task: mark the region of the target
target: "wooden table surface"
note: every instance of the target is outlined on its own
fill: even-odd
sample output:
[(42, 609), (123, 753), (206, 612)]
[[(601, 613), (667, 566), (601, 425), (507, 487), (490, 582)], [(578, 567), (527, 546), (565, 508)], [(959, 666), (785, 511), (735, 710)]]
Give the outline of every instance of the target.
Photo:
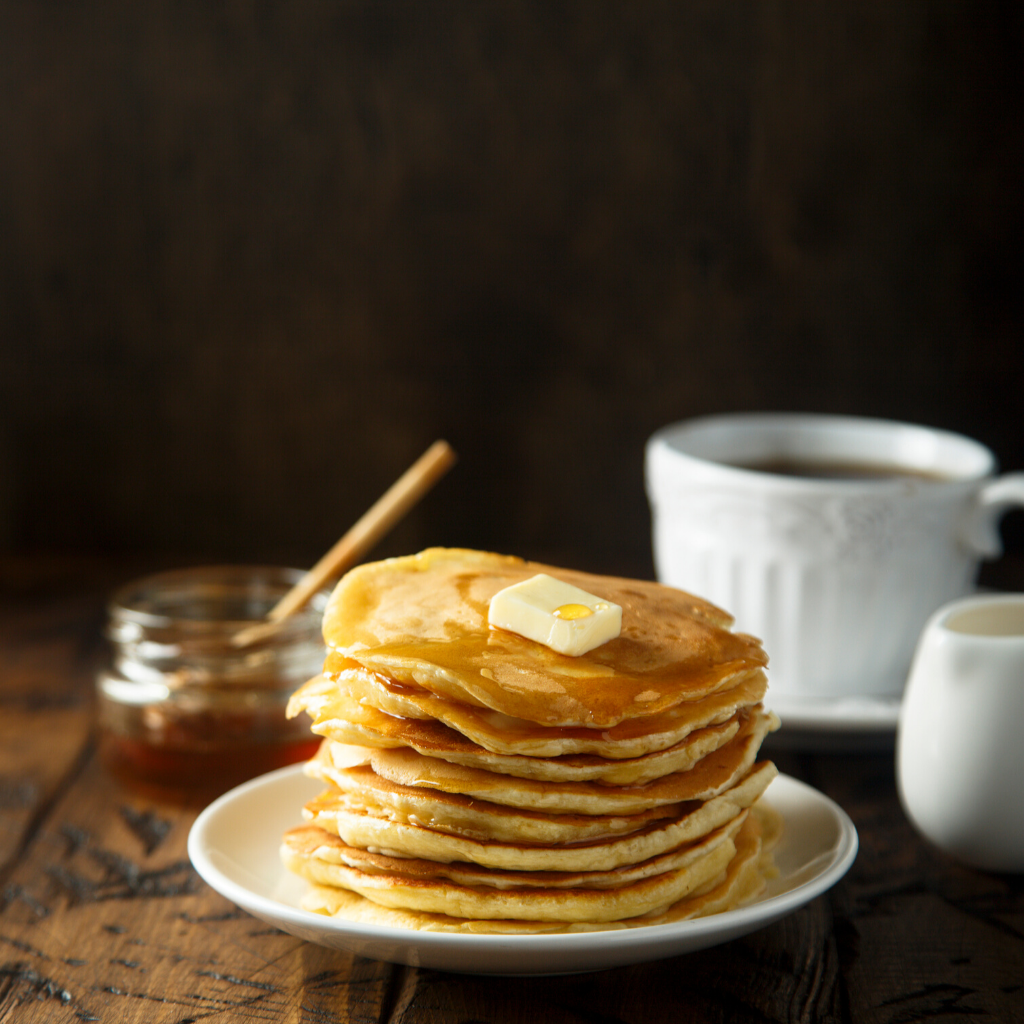
[(134, 797), (108, 778), (96, 761), (92, 695), (94, 672), (106, 655), (100, 636), (104, 596), (116, 580), (105, 569), (23, 564), (0, 567), (0, 1023), (104, 1021), (186, 1024), (191, 1021), (386, 1022), (445, 1024), (536, 1022), (834, 1021), (891, 1022), (974, 1020), (1024, 1021), (1024, 878), (970, 870), (930, 847), (914, 834), (896, 800), (892, 753), (777, 753), (779, 768), (832, 796), (851, 815), (860, 833), (860, 853), (849, 875), (833, 890), (773, 926), (716, 948), (663, 961), (591, 974), (538, 978), (501, 978), (455, 975), (370, 961), (303, 942), (246, 915), (205, 885), (188, 863), (185, 841), (196, 811)]

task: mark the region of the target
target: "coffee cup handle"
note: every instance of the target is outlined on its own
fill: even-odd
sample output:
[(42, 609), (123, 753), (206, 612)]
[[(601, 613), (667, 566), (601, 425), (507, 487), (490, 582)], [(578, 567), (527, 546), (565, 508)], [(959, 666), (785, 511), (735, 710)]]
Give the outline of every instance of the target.
[(1002, 552), (1002, 544), (999, 529), (999, 523), (1002, 513), (1012, 506), (1024, 506), (1024, 472), (1015, 472), (999, 477), (984, 486), (978, 494), (976, 504), (967, 524), (964, 539), (968, 547), (982, 557), (998, 557)]

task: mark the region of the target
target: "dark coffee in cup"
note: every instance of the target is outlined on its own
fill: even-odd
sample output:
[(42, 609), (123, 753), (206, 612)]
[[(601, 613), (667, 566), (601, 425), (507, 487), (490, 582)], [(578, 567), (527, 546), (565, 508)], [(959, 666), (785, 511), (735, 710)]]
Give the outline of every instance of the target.
[(849, 461), (815, 461), (784, 458), (773, 458), (739, 463), (729, 463), (739, 468), (776, 475), (823, 480), (849, 480), (864, 481), (904, 479), (918, 481), (939, 481), (949, 479), (947, 475), (900, 465)]

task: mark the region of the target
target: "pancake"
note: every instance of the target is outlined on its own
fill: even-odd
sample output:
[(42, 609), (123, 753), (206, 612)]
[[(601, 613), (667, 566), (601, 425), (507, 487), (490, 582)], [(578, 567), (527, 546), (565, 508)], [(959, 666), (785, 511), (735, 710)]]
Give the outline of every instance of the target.
[(752, 766), (764, 736), (775, 723), (774, 716), (760, 712), (745, 714), (737, 735), (728, 743), (710, 752), (692, 769), (668, 774), (644, 785), (608, 786), (590, 782), (542, 782), (515, 778), (504, 774), (452, 764), (436, 758), (426, 757), (409, 748), (378, 750), (364, 748), (324, 747), (307, 766), (307, 773), (332, 784), (339, 790), (357, 790), (367, 778), (367, 771), (407, 791), (435, 790), (507, 806), (559, 814), (605, 815), (614, 814), (635, 814), (678, 802), (709, 799), (730, 786)]
[(546, 813), (501, 805), (491, 802), (425, 788), (397, 785), (377, 775), (368, 766), (337, 773), (339, 783), (305, 806), (314, 817), (334, 814), (365, 815), (391, 822), (425, 827), (431, 830), (485, 841), (512, 842), (532, 845), (575, 844), (639, 831), (652, 822), (679, 814), (679, 803), (632, 814), (587, 815), (568, 813)]
[[(444, 724), (491, 753), (550, 758), (572, 754), (592, 754), (603, 759), (634, 759), (675, 746), (697, 729), (726, 721), (740, 708), (761, 699), (768, 685), (760, 668), (742, 675), (737, 684), (700, 700), (681, 704), (642, 720), (635, 719), (607, 729), (579, 727), (545, 728), (527, 720), (513, 719), (498, 712), (476, 708), (407, 687), (403, 693), (385, 683), (378, 674), (361, 669), (349, 669), (332, 676), (326, 674), (308, 682), (289, 701), (288, 714), (293, 717), (303, 709), (313, 717), (313, 732), (342, 739), (353, 720), (367, 719), (352, 707), (354, 703), (405, 721), (435, 721)], [(372, 721), (381, 728), (388, 728), (377, 720)]]
[[(326, 787), (301, 810), (307, 823), (282, 837), (281, 860), (310, 884), (304, 907), (348, 919), (427, 930), (522, 934), (641, 926), (718, 912), (757, 896), (772, 871), (770, 850), (779, 835), (779, 820), (758, 802), (777, 772), (772, 762), (757, 760), (764, 737), (780, 723), (764, 706), (767, 656), (756, 639), (733, 631), (730, 615), (704, 600), (658, 584), (557, 569), (505, 556), (454, 549), (430, 549), (417, 555), (363, 565), (342, 578), (328, 604), (322, 628), (328, 648), (323, 673), (300, 688), (288, 703), (288, 716), (307, 713), (322, 744), (305, 771)], [(542, 573), (586, 591), (564, 607), (574, 618), (605, 601), (622, 607), (621, 633), (573, 657), (488, 623), (489, 602), (500, 590)]]
[[(294, 863), (316, 860), (325, 879), (331, 877), (327, 870), (330, 865), (349, 867), (368, 875), (398, 876), (413, 881), (430, 881), (449, 880), (459, 885), (479, 888), (483, 886), (499, 890), (527, 888), (578, 888), (597, 889), (614, 888), (683, 867), (689, 862), (695, 844), (685, 844), (669, 852), (636, 864), (627, 865), (608, 871), (537, 871), (492, 869), (464, 862), (447, 863), (417, 858), (396, 857), (348, 846), (337, 836), (315, 826), (300, 826), (285, 833), (283, 857), (295, 871)], [(718, 831), (733, 837), (749, 812), (743, 812)]]
[[(419, 753), (454, 764), (494, 771), (524, 779), (579, 782), (594, 781), (623, 786), (643, 784), (673, 772), (688, 770), (704, 756), (730, 740), (738, 731), (741, 713), (716, 725), (694, 730), (678, 743), (664, 750), (634, 758), (611, 760), (593, 755), (566, 755), (553, 758), (541, 758), (515, 754), (503, 755), (489, 751), (440, 723), (396, 718), (337, 695), (332, 698), (330, 718), (316, 717), (313, 732), (329, 737), (329, 747), (366, 746), (383, 749), (393, 749), (407, 746)], [(319, 677), (306, 685), (330, 687), (330, 681)], [(302, 701), (297, 699), (292, 713), (300, 712)]]
[(307, 803), (302, 813), (308, 821), (338, 836), (348, 845), (397, 856), (429, 859), (442, 862), (464, 861), (498, 869), (541, 871), (608, 870), (644, 861), (696, 840), (722, 826), (759, 798), (778, 771), (770, 761), (756, 765), (737, 785), (708, 801), (682, 804), (677, 815), (658, 821), (630, 834), (563, 846), (541, 846), (523, 843), (477, 839), (376, 816), (319, 799)]
[(364, 872), (346, 865), (329, 864), (314, 857), (290, 857), (291, 848), (286, 846), (285, 865), (314, 883), (344, 887), (384, 906), (468, 918), (510, 918), (534, 921), (575, 921), (602, 922), (634, 917), (664, 908), (719, 877), (737, 852), (732, 837), (743, 823), (740, 817), (691, 845), (676, 858), (676, 867), (643, 877), (595, 889), (584, 883), (570, 887), (550, 887), (527, 885), (497, 889), (493, 886), (463, 885), (448, 879), (435, 879), (398, 873)]
[[(732, 619), (726, 612), (692, 595), (655, 583), (563, 570), (512, 557), (473, 551), (433, 548), (417, 554), (359, 566), (345, 575), (333, 592), (324, 613), (323, 634), (330, 651), (324, 665), (328, 675), (345, 670), (351, 660), (396, 682), (420, 687), (440, 697), (548, 726), (611, 727), (632, 718), (645, 718), (708, 695), (768, 663), (759, 641), (731, 630)], [(497, 591), (543, 572), (622, 607), (621, 635), (579, 657), (571, 657), (507, 631), (488, 627), (488, 602)]]
[(474, 919), (386, 907), (342, 887), (313, 884), (301, 904), (309, 911), (361, 923), (426, 931), (473, 934), (542, 934), (554, 932), (566, 933), (642, 927), (688, 920), (720, 912), (756, 898), (766, 886), (764, 860), (767, 844), (763, 837), (764, 808), (760, 805), (745, 821), (734, 839), (736, 853), (725, 869), (716, 877), (687, 896), (666, 907), (630, 919), (596, 922), (527, 921), (506, 918)]

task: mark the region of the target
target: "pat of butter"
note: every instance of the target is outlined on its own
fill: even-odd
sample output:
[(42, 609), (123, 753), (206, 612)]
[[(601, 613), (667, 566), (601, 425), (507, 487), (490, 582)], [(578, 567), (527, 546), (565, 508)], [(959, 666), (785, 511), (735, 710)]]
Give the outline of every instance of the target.
[(545, 574), (538, 575), (503, 589), (491, 598), (489, 606), (489, 623), (540, 643), (564, 655), (579, 656), (620, 635), (622, 610), (620, 606)]

